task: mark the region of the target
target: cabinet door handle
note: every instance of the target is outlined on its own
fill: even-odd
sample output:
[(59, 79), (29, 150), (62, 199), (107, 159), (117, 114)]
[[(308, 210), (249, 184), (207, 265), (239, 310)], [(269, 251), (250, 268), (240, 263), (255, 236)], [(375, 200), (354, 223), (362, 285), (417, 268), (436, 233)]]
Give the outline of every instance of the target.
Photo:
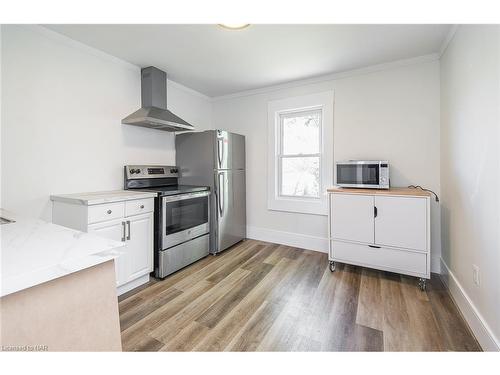
[(378, 210), (376, 206), (374, 206), (374, 217), (375, 219), (378, 215)]
[(123, 235), (122, 236), (121, 241), (124, 242), (125, 242), (126, 238), (126, 223), (124, 222), (122, 222)]
[(128, 227), (128, 231), (127, 240), (130, 240), (131, 238), (131, 227), (130, 220), (127, 220), (126, 222)]
[(369, 247), (374, 248), (380, 249), (381, 247), (380, 246), (372, 245), (368, 245)]
[(140, 209), (144, 209), (144, 205), (140, 205)]
[(112, 210), (108, 209), (107, 212), (107, 214), (111, 214), (112, 212)]

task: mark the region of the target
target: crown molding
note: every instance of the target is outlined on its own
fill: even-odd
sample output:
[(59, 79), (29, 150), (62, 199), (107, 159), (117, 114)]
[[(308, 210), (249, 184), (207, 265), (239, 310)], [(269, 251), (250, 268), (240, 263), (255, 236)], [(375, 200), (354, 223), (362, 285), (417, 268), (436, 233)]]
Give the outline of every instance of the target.
[(222, 101), (242, 97), (255, 95), (291, 88), (317, 83), (321, 82), (341, 79), (391, 69), (439, 60), (439, 54), (437, 53), (430, 54), (391, 62), (368, 66), (362, 68), (324, 75), (307, 79), (293, 81), (282, 84), (238, 92), (231, 94), (213, 97), (212, 98), (212, 102)]
[(446, 36), (441, 45), (439, 52), (439, 58), (441, 58), (445, 52), (449, 45), (453, 39), (455, 35), (459, 25), (455, 25), (457, 24), (453, 25), (452, 25)]

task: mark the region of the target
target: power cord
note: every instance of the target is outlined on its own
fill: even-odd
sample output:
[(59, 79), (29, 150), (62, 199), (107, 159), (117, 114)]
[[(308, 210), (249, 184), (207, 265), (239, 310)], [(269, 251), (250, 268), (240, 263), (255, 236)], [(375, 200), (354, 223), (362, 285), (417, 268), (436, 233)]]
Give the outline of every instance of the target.
[(439, 198), (437, 194), (433, 191), (429, 189), (423, 188), (422, 186), (418, 185), (409, 185), (408, 188), (413, 188), (418, 189), (432, 193), (435, 197), (435, 201), (438, 202), (439, 202)]

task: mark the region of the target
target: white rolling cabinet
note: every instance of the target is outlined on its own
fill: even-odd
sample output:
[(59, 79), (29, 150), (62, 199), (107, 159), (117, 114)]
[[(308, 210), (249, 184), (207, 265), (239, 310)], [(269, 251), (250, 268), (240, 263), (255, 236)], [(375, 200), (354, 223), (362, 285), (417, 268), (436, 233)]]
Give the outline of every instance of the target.
[(101, 236), (118, 241), (126, 242), (126, 246), (119, 250), (123, 253), (115, 259), (116, 282), (118, 295), (122, 294), (149, 281), (149, 275), (153, 270), (154, 197), (152, 193), (126, 193), (119, 191), (114, 195), (110, 192), (50, 196), (53, 201), (53, 223), (86, 232), (93, 232)]
[(329, 190), (329, 250), (330, 270), (335, 271), (335, 262), (351, 264), (419, 277), (421, 289), (425, 289), (425, 280), (430, 278), (430, 194), (424, 191), (403, 188), (386, 190), (350, 189), (334, 188)]

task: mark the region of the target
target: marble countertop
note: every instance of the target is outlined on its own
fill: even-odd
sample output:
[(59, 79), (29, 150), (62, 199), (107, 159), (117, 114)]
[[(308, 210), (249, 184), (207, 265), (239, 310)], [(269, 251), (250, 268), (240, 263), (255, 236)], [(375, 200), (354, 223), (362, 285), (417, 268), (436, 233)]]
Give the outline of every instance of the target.
[(128, 200), (151, 198), (156, 196), (156, 193), (130, 190), (117, 190), (113, 191), (92, 192), (71, 194), (51, 195), (50, 198), (53, 201), (57, 201), (74, 204), (88, 205), (92, 205), (116, 202)]
[(120, 249), (124, 243), (103, 238), (94, 234), (81, 232), (40, 220), (19, 217), (7, 211), (0, 209), (0, 216), (15, 221), (15, 222), (0, 225), (1, 247), (1, 272), (0, 297), (79, 271), (115, 258), (120, 254)]

